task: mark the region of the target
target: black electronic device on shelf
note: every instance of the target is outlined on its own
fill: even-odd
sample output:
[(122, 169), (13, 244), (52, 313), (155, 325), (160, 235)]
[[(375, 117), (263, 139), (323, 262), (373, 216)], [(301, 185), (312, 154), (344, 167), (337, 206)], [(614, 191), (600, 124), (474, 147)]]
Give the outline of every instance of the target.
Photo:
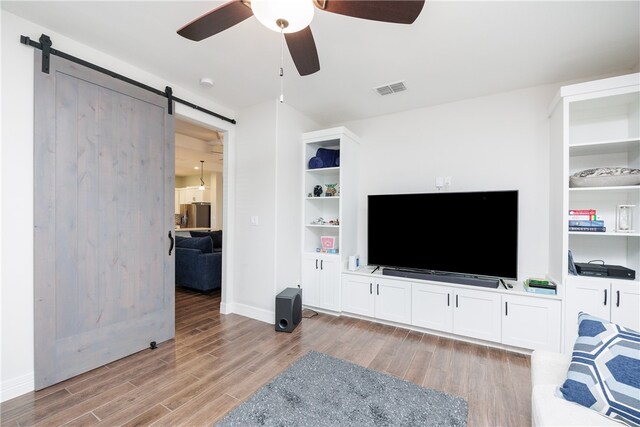
[(499, 278), (517, 280), (518, 254), (518, 190), (506, 191), (452, 192), (433, 193), (368, 195), (368, 264), (387, 267), (382, 273), (414, 278), (421, 274), (429, 274), (428, 280), (449, 281), (457, 283), (476, 282), (480, 286), (497, 287)]
[(582, 276), (601, 277), (606, 277), (622, 279), (635, 280), (636, 275), (634, 270), (618, 265), (613, 265), (593, 263), (575, 263), (578, 274)]

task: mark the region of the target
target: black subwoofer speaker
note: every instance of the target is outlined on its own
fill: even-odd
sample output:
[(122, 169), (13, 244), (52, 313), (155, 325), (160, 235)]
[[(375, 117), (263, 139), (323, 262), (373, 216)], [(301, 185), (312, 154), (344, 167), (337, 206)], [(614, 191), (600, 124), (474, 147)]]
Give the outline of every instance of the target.
[(275, 319), (275, 330), (282, 332), (292, 332), (301, 320), (302, 318), (302, 290), (299, 288), (287, 288), (276, 296)]

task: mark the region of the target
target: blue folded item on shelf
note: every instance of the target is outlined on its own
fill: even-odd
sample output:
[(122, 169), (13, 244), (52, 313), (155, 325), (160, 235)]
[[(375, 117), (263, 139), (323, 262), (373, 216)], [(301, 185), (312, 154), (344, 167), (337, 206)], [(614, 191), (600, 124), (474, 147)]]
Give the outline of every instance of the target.
[(316, 153), (316, 157), (319, 157), (322, 162), (322, 168), (334, 167), (339, 166), (339, 156), (340, 150), (328, 149), (323, 148), (319, 148)]
[(308, 165), (309, 169), (313, 169), (322, 168), (324, 163), (323, 162), (321, 158), (317, 156), (313, 156), (309, 161), (309, 163)]

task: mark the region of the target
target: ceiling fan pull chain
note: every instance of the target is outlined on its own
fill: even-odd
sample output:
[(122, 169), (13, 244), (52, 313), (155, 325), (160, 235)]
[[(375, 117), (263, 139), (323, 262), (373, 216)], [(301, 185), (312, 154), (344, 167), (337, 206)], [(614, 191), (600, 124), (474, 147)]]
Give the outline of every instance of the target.
[(283, 103), (284, 99), (284, 71), (283, 73), (284, 65), (283, 66), (284, 59), (284, 44), (285, 40), (284, 36), (284, 32), (283, 32), (285, 27), (281, 25), (281, 53), (280, 76), (280, 103)]

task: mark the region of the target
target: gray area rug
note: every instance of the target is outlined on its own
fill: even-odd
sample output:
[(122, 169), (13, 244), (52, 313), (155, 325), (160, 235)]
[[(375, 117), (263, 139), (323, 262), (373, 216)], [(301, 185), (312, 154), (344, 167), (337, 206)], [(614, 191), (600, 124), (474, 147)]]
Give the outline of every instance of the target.
[(464, 399), (433, 390), (317, 352), (311, 351), (304, 356), (219, 422), (217, 426), (359, 426), (466, 426), (468, 407)]

